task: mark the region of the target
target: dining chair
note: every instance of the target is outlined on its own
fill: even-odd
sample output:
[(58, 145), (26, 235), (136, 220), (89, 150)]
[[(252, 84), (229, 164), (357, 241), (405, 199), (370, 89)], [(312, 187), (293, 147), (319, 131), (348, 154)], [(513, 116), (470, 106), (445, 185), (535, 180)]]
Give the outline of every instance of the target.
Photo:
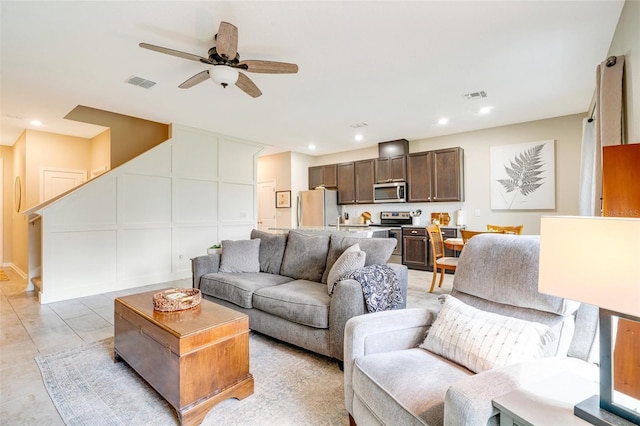
[(524, 225), (507, 226), (503, 226), (487, 224), (487, 231), (492, 232), (504, 232), (502, 233), (521, 235)]
[(489, 233), (497, 233), (494, 231), (474, 231), (462, 229), (460, 231), (463, 242), (465, 244), (467, 243), (469, 239), (476, 235), (480, 234)]
[(428, 234), (433, 256), (433, 276), (431, 286), (429, 292), (433, 292), (435, 285), (438, 269), (440, 269), (441, 275), (440, 273), (439, 287), (443, 285), (444, 275), (446, 270), (451, 270), (455, 271), (459, 258), (455, 257), (449, 257), (445, 256), (445, 249), (442, 234), (439, 225), (434, 224), (425, 226)]

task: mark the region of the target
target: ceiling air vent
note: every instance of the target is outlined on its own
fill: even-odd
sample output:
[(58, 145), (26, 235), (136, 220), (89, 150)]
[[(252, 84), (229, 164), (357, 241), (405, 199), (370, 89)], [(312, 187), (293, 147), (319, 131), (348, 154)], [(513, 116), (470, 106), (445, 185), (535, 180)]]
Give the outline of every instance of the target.
[(463, 98), (467, 100), (469, 100), (485, 98), (487, 97), (487, 95), (485, 91), (479, 91), (475, 92), (469, 93), (463, 95)]
[(127, 83), (138, 86), (148, 89), (152, 87), (156, 84), (156, 82), (142, 78), (143, 77), (134, 76), (132, 76), (127, 79)]

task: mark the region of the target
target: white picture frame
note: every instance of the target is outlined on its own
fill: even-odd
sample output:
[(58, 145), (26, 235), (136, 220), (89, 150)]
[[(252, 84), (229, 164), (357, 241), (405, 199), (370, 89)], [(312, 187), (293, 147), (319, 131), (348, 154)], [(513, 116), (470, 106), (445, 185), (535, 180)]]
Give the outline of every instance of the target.
[(555, 210), (555, 140), (539, 141), (490, 147), (491, 189), (491, 210)]

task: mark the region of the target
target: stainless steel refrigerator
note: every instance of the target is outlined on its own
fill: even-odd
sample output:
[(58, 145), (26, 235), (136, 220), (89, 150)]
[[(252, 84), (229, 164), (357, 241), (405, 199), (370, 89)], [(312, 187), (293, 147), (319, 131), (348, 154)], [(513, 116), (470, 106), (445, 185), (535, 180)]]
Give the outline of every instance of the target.
[(337, 191), (325, 189), (313, 189), (315, 190), (301, 191), (298, 200), (298, 227), (305, 227), (314, 226), (316, 227), (327, 226), (331, 224), (337, 224), (340, 213), (337, 202)]

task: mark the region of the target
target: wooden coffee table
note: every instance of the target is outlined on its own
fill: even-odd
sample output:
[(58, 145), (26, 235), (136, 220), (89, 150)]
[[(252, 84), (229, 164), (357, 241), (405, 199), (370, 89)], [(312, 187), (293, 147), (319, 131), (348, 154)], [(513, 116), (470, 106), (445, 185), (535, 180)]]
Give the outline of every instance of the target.
[(160, 290), (115, 298), (115, 361), (122, 359), (126, 362), (175, 408), (182, 425), (200, 424), (210, 409), (216, 404), (228, 398), (242, 399), (252, 394), (254, 389), (254, 380), (249, 371), (249, 336), (248, 319), (246, 315), (203, 299), (197, 307), (182, 311), (160, 312), (153, 310), (153, 295)]

